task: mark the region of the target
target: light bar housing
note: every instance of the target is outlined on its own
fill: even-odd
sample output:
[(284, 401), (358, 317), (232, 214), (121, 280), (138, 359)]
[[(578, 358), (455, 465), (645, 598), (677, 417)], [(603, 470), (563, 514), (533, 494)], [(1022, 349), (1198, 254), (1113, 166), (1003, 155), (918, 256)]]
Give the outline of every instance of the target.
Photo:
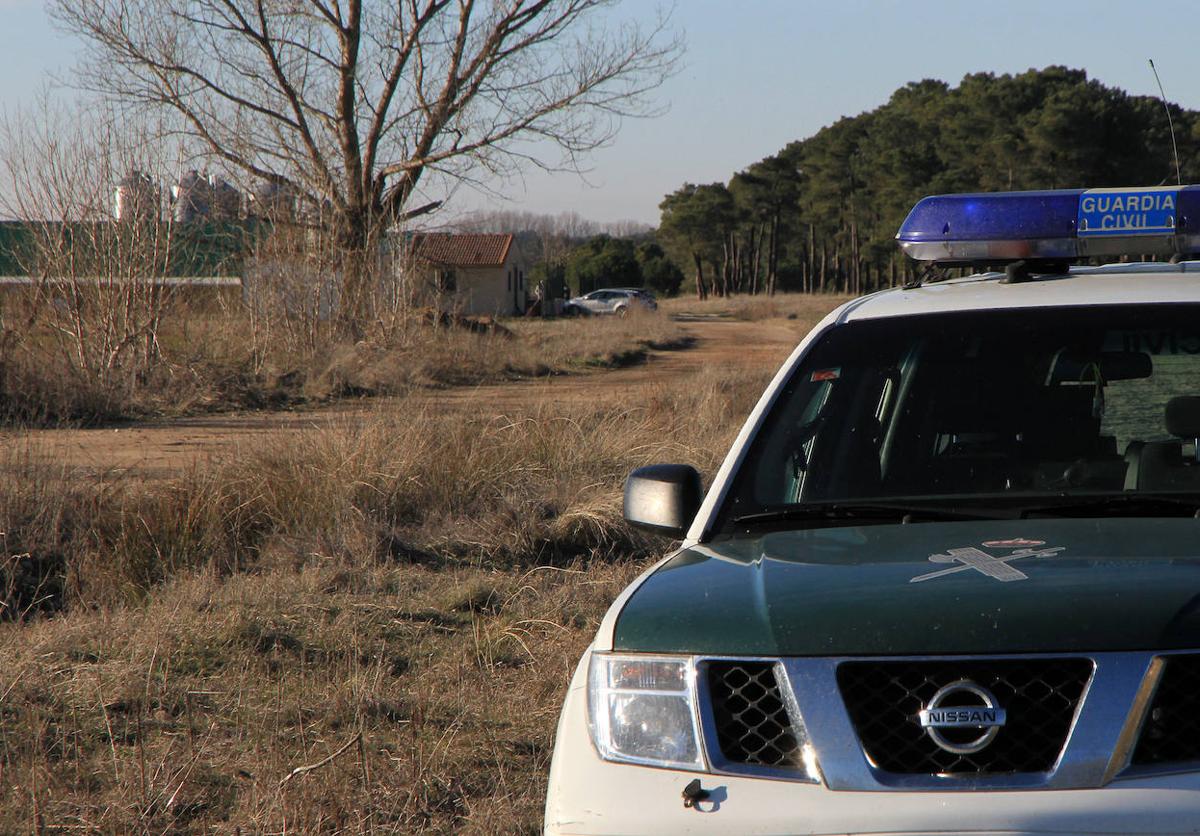
[(1005, 265), (1019, 260), (1066, 261), (1103, 256), (1140, 255), (1170, 256), (1200, 254), (1200, 186), (1190, 186), (1075, 189), (941, 195), (922, 198), (911, 211), (895, 237), (903, 251), (916, 260), (944, 266)]

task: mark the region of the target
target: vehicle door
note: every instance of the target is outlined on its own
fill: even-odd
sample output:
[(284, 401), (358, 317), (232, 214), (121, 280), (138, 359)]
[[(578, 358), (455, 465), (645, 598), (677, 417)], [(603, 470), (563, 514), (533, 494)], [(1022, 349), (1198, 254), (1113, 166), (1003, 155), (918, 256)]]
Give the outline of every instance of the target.
[(594, 313), (608, 313), (611, 308), (609, 302), (609, 298), (610, 294), (606, 291), (595, 291), (588, 294), (584, 297), (586, 307)]

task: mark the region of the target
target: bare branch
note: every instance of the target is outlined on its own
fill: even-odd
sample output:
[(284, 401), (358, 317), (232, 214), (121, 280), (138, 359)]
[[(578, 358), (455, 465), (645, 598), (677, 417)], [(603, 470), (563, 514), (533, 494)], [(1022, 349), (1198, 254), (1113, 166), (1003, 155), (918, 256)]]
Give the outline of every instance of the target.
[(54, 18), (90, 45), (79, 75), (81, 85), (129, 108), (177, 114), (170, 135), (252, 178), (295, 185), (312, 206), (329, 205), (347, 246), (362, 246), (374, 226), (399, 219), (429, 173), (473, 184), (529, 166), (580, 171), (587, 153), (611, 141), (623, 118), (656, 113), (650, 94), (674, 69), (683, 47), (662, 17), (650, 25), (615, 23), (610, 13), (619, 0), (48, 0)]

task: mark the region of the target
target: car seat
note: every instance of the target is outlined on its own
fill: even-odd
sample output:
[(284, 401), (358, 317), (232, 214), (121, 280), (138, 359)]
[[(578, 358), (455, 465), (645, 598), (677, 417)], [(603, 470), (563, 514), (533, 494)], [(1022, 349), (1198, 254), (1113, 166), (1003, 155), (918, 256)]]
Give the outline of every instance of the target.
[(1183, 442), (1188, 441), (1195, 445), (1200, 438), (1200, 396), (1179, 396), (1168, 401), (1165, 412), (1165, 424), (1167, 432), (1181, 441), (1147, 442), (1140, 445), (1131, 444), (1127, 454), (1131, 467), (1126, 483), (1126, 488), (1144, 491), (1200, 491), (1200, 452), (1186, 458), (1183, 453)]

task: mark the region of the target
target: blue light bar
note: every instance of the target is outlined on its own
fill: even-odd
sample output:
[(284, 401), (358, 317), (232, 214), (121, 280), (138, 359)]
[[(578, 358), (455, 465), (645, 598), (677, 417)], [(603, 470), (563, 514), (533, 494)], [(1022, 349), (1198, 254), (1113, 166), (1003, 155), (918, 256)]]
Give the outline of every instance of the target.
[(999, 264), (1024, 259), (1067, 260), (1106, 255), (1146, 254), (1163, 255), (1200, 253), (1200, 186), (1078, 190), (1074, 189), (928, 196), (917, 203), (902, 225), (896, 237), (901, 249), (916, 260), (945, 264)]

